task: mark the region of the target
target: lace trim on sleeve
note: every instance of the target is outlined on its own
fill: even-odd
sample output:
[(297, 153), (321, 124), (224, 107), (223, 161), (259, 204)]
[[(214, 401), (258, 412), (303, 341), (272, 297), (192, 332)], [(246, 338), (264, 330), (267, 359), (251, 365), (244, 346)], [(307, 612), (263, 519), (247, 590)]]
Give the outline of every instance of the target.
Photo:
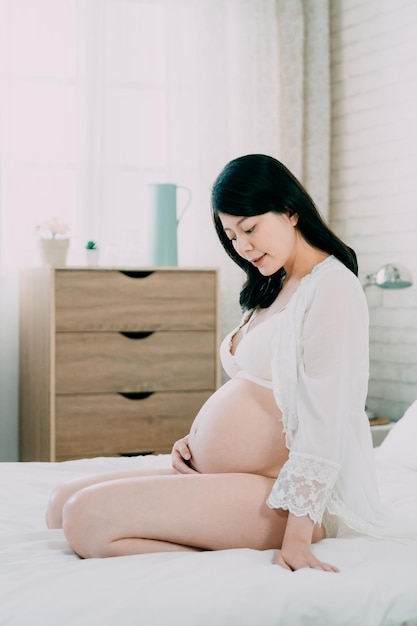
[(329, 497), (336, 481), (340, 465), (309, 455), (293, 452), (281, 470), (266, 504), (271, 508), (279, 508), (287, 510), (298, 517), (308, 515), (314, 523), (320, 524)]

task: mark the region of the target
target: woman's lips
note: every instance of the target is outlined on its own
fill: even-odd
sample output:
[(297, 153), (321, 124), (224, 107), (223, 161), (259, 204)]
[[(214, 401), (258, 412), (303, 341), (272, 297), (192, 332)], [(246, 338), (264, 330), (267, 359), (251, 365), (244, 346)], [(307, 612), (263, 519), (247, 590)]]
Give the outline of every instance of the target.
[(266, 255), (267, 254), (264, 254), (252, 260), (251, 261), (252, 264), (257, 267), (261, 265)]

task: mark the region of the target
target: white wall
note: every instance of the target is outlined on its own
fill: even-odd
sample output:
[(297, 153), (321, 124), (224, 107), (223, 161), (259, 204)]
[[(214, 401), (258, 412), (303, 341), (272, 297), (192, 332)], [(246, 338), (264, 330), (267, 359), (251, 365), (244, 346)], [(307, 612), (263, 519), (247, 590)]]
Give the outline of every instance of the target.
[(379, 414), (397, 419), (417, 396), (417, 252), (417, 63), (417, 0), (331, 0), (331, 56), (333, 121), (332, 126), (332, 169), (330, 199), (331, 223), (335, 231), (358, 252), (361, 278), (388, 262), (403, 264), (413, 273), (414, 287), (402, 290), (387, 291), (374, 286), (366, 289), (371, 315), (370, 338), (371, 373), (368, 406)]

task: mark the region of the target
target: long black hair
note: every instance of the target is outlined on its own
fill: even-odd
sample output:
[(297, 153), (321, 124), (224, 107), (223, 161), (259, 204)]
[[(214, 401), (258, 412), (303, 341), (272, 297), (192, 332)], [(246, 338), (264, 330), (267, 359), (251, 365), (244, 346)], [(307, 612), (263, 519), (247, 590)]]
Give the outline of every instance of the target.
[(211, 199), (212, 215), (217, 234), (226, 252), (246, 273), (246, 280), (240, 294), (240, 305), (244, 310), (256, 307), (266, 308), (272, 304), (282, 287), (285, 271), (283, 267), (270, 276), (263, 276), (252, 264), (237, 253), (232, 242), (226, 235), (218, 215), (219, 212), (230, 215), (244, 217), (259, 215), (269, 212), (293, 214), (298, 214), (297, 228), (307, 242), (313, 246), (336, 257), (357, 276), (358, 266), (355, 252), (335, 235), (324, 222), (311, 197), (293, 174), (279, 161), (272, 157), (261, 154), (252, 154), (237, 158), (228, 163), (214, 182)]

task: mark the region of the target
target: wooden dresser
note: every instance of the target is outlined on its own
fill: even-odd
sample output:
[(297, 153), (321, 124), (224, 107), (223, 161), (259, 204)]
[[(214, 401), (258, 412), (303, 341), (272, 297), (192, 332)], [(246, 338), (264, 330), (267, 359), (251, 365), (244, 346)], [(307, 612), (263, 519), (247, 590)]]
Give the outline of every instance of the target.
[(62, 268), (40, 267), (22, 271), (20, 289), (20, 461), (55, 461), (96, 456), (144, 453), (168, 453), (176, 440), (186, 434), (197, 412), (218, 385), (218, 304), (217, 270), (212, 269), (147, 268), (141, 269), (107, 268)]

